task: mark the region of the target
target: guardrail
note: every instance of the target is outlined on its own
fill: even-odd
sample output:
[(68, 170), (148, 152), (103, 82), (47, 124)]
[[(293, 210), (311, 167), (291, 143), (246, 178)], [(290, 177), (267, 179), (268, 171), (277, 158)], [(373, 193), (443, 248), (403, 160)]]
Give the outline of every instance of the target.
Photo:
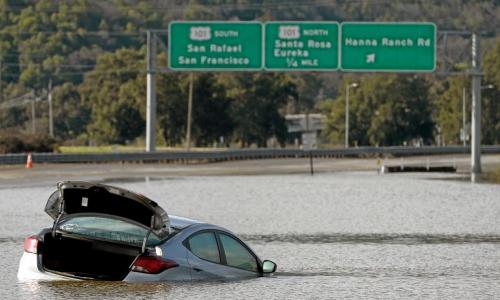
[[(329, 149), (318, 149), (307, 151), (296, 149), (249, 149), (227, 150), (201, 151), (181, 151), (141, 152), (97, 153), (74, 154), (62, 153), (33, 153), (32, 158), (34, 163), (91, 163), (114, 162), (212, 162), (232, 160), (266, 159), (277, 158), (300, 158), (312, 156), (316, 158), (353, 157), (361, 157), (381, 155), (406, 156), (429, 155), (464, 154), (470, 153), (470, 147), (456, 146), (447, 146), (445, 147), (365, 147)], [(27, 153), (19, 154), (6, 154), (0, 155), (0, 164), (25, 164), (27, 159)], [(481, 153), (500, 153), (500, 145), (494, 146), (481, 146)]]

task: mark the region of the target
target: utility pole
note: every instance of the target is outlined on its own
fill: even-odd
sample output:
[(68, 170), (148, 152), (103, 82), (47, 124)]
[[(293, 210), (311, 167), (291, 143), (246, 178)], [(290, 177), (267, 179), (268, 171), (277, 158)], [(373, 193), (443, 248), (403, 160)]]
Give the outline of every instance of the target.
[(191, 141), (191, 132), (192, 116), (192, 112), (193, 92), (193, 86), (194, 76), (192, 72), (190, 74), (189, 88), (188, 103), (187, 128), (186, 135), (186, 150), (190, 151)]
[(356, 88), (358, 85), (358, 83), (351, 83), (346, 86), (346, 94), (345, 113), (345, 148), (349, 148), (349, 92), (350, 88)]
[(3, 69), (2, 58), (0, 58), (0, 102), (3, 102), (3, 95), (2, 74)]
[(146, 137), (146, 152), (154, 152), (156, 149), (156, 44), (155, 33), (148, 30), (147, 33), (147, 104)]
[(52, 81), (50, 78), (48, 88), (48, 96), (49, 114), (49, 133), (50, 137), (54, 137), (53, 115), (52, 98)]
[(471, 123), (472, 126), (471, 131), (472, 135), (471, 144), (471, 181), (476, 182), (481, 171), (480, 145), (481, 143), (481, 78), (480, 55), (480, 50), (479, 35), (473, 32), (472, 37), (472, 88), (472, 100)]
[(35, 119), (36, 115), (35, 108), (35, 104), (36, 98), (33, 96), (32, 100), (31, 98), (32, 112), (32, 133), (35, 134), (36, 132), (36, 123)]

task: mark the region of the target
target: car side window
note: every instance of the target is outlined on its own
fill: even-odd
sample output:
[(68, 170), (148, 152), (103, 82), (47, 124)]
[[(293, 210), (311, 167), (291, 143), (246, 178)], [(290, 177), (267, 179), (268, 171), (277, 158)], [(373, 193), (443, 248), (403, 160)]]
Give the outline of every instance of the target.
[(254, 272), (258, 272), (258, 267), (256, 259), (249, 251), (247, 248), (243, 246), (240, 242), (229, 236), (225, 234), (220, 233), (219, 235), (222, 246), (225, 255), (226, 261), (229, 266), (235, 267)]
[(220, 258), (219, 251), (214, 232), (204, 232), (195, 235), (189, 238), (188, 241), (189, 248), (192, 253), (198, 257), (216, 263), (220, 263)]

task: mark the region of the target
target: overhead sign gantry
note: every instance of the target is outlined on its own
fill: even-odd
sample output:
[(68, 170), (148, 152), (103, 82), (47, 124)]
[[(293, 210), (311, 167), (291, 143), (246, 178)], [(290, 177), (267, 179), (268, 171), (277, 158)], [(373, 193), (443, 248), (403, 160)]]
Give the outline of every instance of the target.
[[(260, 70), (277, 71), (334, 71), (339, 70), (345, 72), (396, 72), (401, 73), (434, 72), (436, 68), (437, 29), (434, 23), (382, 22), (346, 22), (339, 24), (335, 22), (296, 22), (292, 21), (260, 23), (256, 22), (228, 22), (184, 21), (171, 23), (168, 30), (169, 68), (178, 71), (256, 71)], [(472, 146), (471, 157), (472, 181), (481, 172), (480, 155), (480, 113), (481, 109), (480, 92), (481, 72), (479, 54), (479, 40), (476, 33), (464, 32), (472, 38), (472, 67), (469, 72), (473, 79), (472, 88)], [(148, 30), (148, 83), (146, 151), (155, 151), (155, 118), (156, 102), (155, 98), (156, 48), (154, 41), (154, 30)]]
[(169, 33), (169, 67), (174, 70), (185, 71), (207, 70), (222, 71), (253, 71), (258, 70), (281, 71), (332, 71), (339, 70), (347, 72), (434, 72), (436, 65), (436, 27), (433, 23), (369, 22), (345, 22), (340, 24), (336, 22), (269, 22), (265, 23), (253, 22), (189, 22), (171, 22)]

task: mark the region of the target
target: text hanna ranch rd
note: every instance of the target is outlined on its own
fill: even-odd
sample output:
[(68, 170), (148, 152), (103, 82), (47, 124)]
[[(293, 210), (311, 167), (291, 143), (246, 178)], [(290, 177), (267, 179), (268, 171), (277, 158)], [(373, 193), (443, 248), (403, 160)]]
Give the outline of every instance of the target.
[(430, 38), (417, 38), (415, 42), (412, 38), (397, 39), (384, 37), (379, 39), (365, 38), (358, 39), (349, 37), (344, 39), (344, 44), (347, 46), (351, 46), (355, 47), (360, 46), (364, 47), (369, 46), (376, 47), (380, 45), (384, 47), (412, 47), (415, 45), (418, 47), (432, 47), (432, 42)]

